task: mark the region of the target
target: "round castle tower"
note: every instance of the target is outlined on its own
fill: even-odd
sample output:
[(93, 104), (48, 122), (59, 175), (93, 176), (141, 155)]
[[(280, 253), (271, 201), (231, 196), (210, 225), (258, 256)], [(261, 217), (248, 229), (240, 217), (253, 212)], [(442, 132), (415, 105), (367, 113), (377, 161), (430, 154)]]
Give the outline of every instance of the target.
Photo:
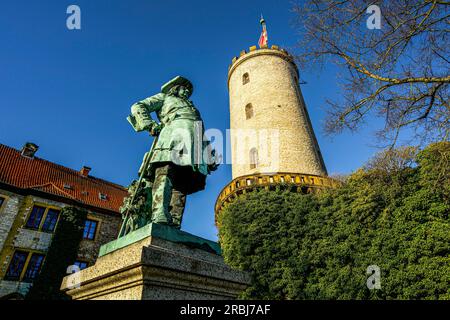
[[(327, 172), (309, 118), (298, 83), (298, 70), (291, 56), (285, 51), (273, 45), (271, 49), (266, 48), (258, 50), (253, 46), (248, 53), (242, 52), (240, 57), (233, 60), (228, 73), (228, 83), (230, 102), (230, 126), (231, 132), (236, 131), (231, 143), (232, 149), (232, 179), (249, 174), (281, 172), (301, 173), (325, 176)], [(250, 145), (248, 151), (240, 150), (238, 145), (245, 134), (242, 130), (254, 131), (258, 134), (261, 129), (273, 134), (278, 131), (278, 153), (273, 152), (277, 150), (269, 150), (272, 161), (261, 161), (262, 156), (259, 149), (265, 145)], [(277, 149), (276, 142), (270, 143), (271, 149)], [(265, 144), (267, 141), (253, 141), (257, 144)]]
[(216, 216), (226, 203), (231, 201), (237, 195), (257, 186), (269, 187), (284, 184), (296, 187), (299, 192), (310, 192), (319, 188), (335, 186), (335, 182), (327, 177), (327, 171), (311, 123), (299, 85), (299, 73), (292, 56), (285, 50), (273, 45), (271, 48), (262, 48), (250, 47), (249, 52), (243, 51), (233, 59), (228, 72), (228, 85), (230, 101), (230, 123), (232, 174), (233, 179), (221, 192), (216, 203)]

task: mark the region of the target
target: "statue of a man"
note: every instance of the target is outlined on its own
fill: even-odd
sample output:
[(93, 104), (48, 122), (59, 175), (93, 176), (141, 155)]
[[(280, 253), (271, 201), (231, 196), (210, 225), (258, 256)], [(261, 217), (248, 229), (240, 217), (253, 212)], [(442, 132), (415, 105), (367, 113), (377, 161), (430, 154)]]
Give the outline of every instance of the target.
[[(203, 123), (199, 112), (189, 99), (193, 91), (193, 85), (189, 80), (181, 76), (177, 76), (162, 86), (161, 92), (136, 103), (132, 105), (129, 120), (136, 131), (149, 131), (155, 140), (152, 150), (145, 155), (143, 164), (139, 171), (145, 181), (144, 187), (134, 187), (138, 189), (151, 188), (151, 199), (147, 199), (147, 206), (140, 206), (148, 208), (148, 203), (151, 203), (151, 214), (134, 209), (134, 214), (143, 217), (151, 216), (151, 222), (169, 225), (180, 229), (187, 195), (203, 189), (206, 183), (206, 176), (217, 167), (214, 150), (210, 148), (209, 141), (204, 141), (204, 134)], [(161, 123), (159, 124), (150, 116), (154, 112)], [(123, 208), (134, 207), (128, 198), (128, 207), (126, 200)], [(142, 225), (141, 222), (139, 226), (131, 227), (125, 234)], [(138, 190), (129, 190), (130, 193), (137, 192), (143, 193)]]

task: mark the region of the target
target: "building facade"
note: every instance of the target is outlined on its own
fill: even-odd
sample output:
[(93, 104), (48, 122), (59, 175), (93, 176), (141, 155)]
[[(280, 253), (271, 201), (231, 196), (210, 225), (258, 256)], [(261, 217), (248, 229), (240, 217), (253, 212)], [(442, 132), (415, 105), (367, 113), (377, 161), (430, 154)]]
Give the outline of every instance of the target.
[(45, 257), (60, 219), (60, 212), (64, 207), (71, 206), (84, 209), (88, 212), (84, 227), (83, 236), (78, 248), (78, 258), (72, 263), (82, 269), (95, 263), (100, 246), (116, 238), (121, 224), (119, 209), (127, 192), (123, 187), (89, 175), (90, 168), (84, 167), (78, 171), (35, 157), (38, 146), (28, 143), (20, 150), (0, 144), (0, 297), (24, 297), (35, 280), (46, 261)]
[(221, 191), (216, 202), (216, 216), (224, 206), (240, 194), (258, 186), (270, 188), (282, 184), (293, 186), (297, 191), (307, 193), (323, 188), (335, 186), (336, 182), (328, 177), (326, 168), (299, 85), (299, 72), (293, 58), (287, 51), (276, 46), (259, 48), (253, 46), (247, 51), (242, 51), (238, 57), (234, 57), (228, 71), (228, 83), (230, 107), (230, 124), (232, 175), (233, 180)]

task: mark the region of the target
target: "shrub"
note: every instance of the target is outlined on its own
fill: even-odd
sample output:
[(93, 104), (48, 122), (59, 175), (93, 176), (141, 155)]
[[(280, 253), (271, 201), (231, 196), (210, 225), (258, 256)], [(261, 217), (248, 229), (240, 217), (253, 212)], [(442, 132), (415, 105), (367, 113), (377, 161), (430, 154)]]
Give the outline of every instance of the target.
[[(253, 299), (450, 299), (450, 224), (449, 220), (450, 160), (450, 143), (444, 142), (430, 145), (415, 156), (415, 161), (409, 161), (407, 166), (383, 166), (379, 160), (376, 166), (366, 166), (352, 174), (342, 187), (317, 194), (304, 195), (278, 189), (274, 191), (259, 189), (241, 196), (225, 208), (219, 216), (219, 236), (226, 262), (236, 268), (249, 272), (252, 278), (252, 285), (242, 294), (242, 298)], [(366, 283), (369, 276), (366, 271), (369, 265), (377, 265), (381, 271), (381, 290), (368, 290)], [(390, 156), (404, 156), (404, 152), (394, 152)], [(387, 163), (405, 163), (395, 159)]]

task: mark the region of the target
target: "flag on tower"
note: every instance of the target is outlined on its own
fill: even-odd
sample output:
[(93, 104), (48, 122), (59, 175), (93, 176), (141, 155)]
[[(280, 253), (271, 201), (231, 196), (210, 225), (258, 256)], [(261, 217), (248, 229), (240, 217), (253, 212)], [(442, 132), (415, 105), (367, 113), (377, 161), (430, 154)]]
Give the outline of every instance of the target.
[(260, 22), (262, 26), (262, 31), (259, 40), (258, 44), (260, 48), (267, 47), (268, 39), (267, 31), (266, 28), (266, 24), (264, 19), (262, 15), (261, 14), (261, 18)]

